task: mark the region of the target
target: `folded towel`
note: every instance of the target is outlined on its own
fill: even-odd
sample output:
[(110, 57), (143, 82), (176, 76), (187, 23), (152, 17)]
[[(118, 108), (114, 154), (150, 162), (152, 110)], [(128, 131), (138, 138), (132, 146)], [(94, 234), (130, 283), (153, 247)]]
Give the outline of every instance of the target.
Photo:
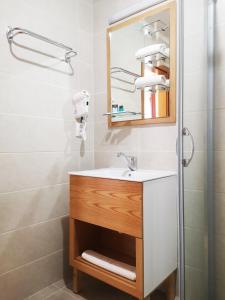
[(135, 267), (119, 261), (109, 258), (94, 251), (90, 250), (86, 250), (86, 251), (82, 253), (82, 258), (89, 262), (90, 262), (102, 268), (112, 272), (126, 278), (131, 280), (134, 281), (136, 280), (136, 269)]
[(157, 53), (161, 53), (164, 54), (167, 48), (166, 44), (162, 44), (162, 43), (160, 44), (156, 44), (145, 47), (138, 50), (135, 55), (137, 60), (143, 60), (145, 57), (157, 54)]
[(144, 89), (146, 87), (150, 87), (156, 85), (166, 85), (166, 77), (163, 75), (151, 75), (153, 76), (140, 77), (136, 79), (135, 84), (135, 85), (137, 89)]

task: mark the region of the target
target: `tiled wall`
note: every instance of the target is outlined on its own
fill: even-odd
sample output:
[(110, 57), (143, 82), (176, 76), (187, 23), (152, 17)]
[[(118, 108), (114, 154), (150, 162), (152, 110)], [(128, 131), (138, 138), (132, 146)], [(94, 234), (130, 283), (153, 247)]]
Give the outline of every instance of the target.
[(223, 300), (225, 296), (225, 220), (225, 150), (225, 83), (224, 79), (225, 65), (225, 60), (224, 56), (225, 50), (225, 42), (224, 38), (225, 32), (225, 22), (224, 18), (225, 8), (225, 1), (221, 0), (216, 3), (216, 53), (215, 88), (215, 135), (214, 133), (215, 139), (215, 221), (216, 219), (215, 228), (216, 232), (215, 241), (216, 267), (216, 284), (217, 300)]
[(94, 76), (95, 80), (94, 84), (95, 94), (95, 167), (106, 167), (110, 166), (121, 167), (127, 166), (122, 158), (117, 158), (116, 155), (119, 150), (128, 153), (138, 156), (138, 167), (148, 169), (164, 169), (172, 170), (176, 169), (176, 158), (175, 149), (177, 130), (175, 124), (169, 125), (159, 125), (128, 127), (123, 127), (115, 129), (108, 129), (106, 117), (103, 117), (102, 114), (107, 111), (106, 68), (106, 29), (108, 25), (108, 18), (117, 12), (139, 2), (138, 0), (116, 0), (112, 1), (98, 0), (94, 0)]
[[(30, 295), (65, 276), (68, 269), (67, 253), (68, 239), (68, 170), (89, 168), (93, 167), (93, 105), (91, 105), (91, 115), (87, 141), (84, 146), (75, 136), (71, 101), (73, 93), (82, 89), (87, 89), (93, 94), (93, 37), (92, 33), (93, 13), (93, 5), (92, 0), (56, 0), (24, 1), (8, 0), (0, 2), (0, 144), (0, 298), (6, 300), (20, 300)], [(63, 63), (21, 48), (14, 48), (14, 53), (27, 60), (49, 66), (46, 68), (16, 59), (10, 52), (6, 37), (6, 30), (9, 25), (23, 27), (69, 45), (79, 52), (79, 56), (72, 60), (74, 75), (69, 75), (70, 69)], [(61, 55), (58, 49), (33, 40), (28, 46), (39, 47), (41, 51)], [(30, 37), (25, 37), (22, 41), (26, 44)]]

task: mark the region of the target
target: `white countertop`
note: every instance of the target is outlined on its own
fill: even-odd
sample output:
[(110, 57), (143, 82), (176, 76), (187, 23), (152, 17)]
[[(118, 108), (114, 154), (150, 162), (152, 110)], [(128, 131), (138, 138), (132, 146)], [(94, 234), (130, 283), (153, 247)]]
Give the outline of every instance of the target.
[(113, 179), (131, 181), (139, 182), (143, 182), (157, 179), (172, 176), (177, 176), (176, 172), (172, 171), (154, 170), (147, 170), (139, 169), (135, 171), (131, 171), (127, 169), (113, 168), (103, 168), (101, 169), (97, 169), (81, 171), (73, 171), (69, 172), (69, 175), (85, 176), (92, 177), (102, 178)]

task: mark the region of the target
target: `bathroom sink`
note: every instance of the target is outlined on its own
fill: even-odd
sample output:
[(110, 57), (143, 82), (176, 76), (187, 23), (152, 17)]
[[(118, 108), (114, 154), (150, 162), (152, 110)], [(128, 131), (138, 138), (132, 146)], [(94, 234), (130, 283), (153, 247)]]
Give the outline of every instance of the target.
[(131, 171), (127, 169), (119, 168), (104, 168), (100, 169), (96, 169), (83, 171), (74, 171), (68, 173), (71, 175), (85, 176), (103, 178), (122, 180), (141, 182), (143, 182), (160, 178), (177, 175), (176, 174), (176, 173), (171, 171), (153, 170), (145, 170), (139, 169), (135, 171)]

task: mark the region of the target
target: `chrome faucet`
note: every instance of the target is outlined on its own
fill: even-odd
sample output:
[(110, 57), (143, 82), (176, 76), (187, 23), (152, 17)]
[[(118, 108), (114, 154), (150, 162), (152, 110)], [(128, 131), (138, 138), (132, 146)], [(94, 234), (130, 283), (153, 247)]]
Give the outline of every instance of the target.
[(133, 156), (129, 156), (122, 152), (118, 152), (117, 155), (117, 157), (123, 156), (126, 160), (128, 164), (128, 169), (129, 167), (130, 171), (134, 171), (137, 170), (137, 157)]

